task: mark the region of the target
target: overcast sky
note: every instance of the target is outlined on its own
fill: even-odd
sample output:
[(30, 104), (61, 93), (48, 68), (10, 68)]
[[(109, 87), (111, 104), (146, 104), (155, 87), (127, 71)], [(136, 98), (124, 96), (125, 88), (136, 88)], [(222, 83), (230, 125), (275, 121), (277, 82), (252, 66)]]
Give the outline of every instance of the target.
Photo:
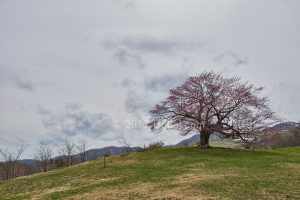
[[(30, 145), (24, 157), (33, 157), (35, 146), (42, 142), (57, 147), (66, 139), (86, 138), (89, 148), (101, 147), (111, 145), (119, 145), (118, 138), (123, 136), (134, 145), (141, 145), (162, 139), (166, 144), (173, 144), (185, 138), (173, 132), (166, 132), (156, 135), (152, 134), (149, 129), (143, 126), (143, 122), (148, 116), (148, 110), (168, 94), (168, 89), (181, 83), (187, 76), (211, 70), (222, 72), (226, 76), (241, 76), (243, 80), (265, 87), (264, 94), (270, 97), (270, 106), (281, 116), (288, 120), (295, 121), (300, 120), (300, 11), (300, 0), (251, 0), (247, 1), (233, 0), (97, 0), (51, 0), (46, 1), (36, 0), (19, 1), (11, 0), (0, 0), (0, 148), (15, 149), (17, 145), (24, 143)], [(138, 121), (136, 129), (130, 124), (132, 120)]]

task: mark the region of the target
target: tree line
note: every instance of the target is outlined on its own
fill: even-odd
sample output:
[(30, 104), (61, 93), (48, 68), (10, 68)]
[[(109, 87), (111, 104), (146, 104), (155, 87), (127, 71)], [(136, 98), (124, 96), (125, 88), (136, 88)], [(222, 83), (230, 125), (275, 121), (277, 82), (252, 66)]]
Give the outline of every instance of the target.
[[(27, 145), (21, 145), (17, 148), (15, 152), (10, 151), (7, 149), (0, 148), (0, 180), (7, 180), (40, 172), (46, 172), (51, 170), (70, 166), (86, 162), (86, 161), (99, 159), (101, 155), (102, 156), (110, 156), (112, 153), (109, 148), (103, 148), (100, 152), (96, 152), (99, 150), (87, 150), (88, 145), (85, 139), (79, 139), (75, 141), (70, 140), (66, 140), (61, 146), (57, 147), (56, 152), (54, 150), (50, 145), (40, 144), (35, 150), (34, 159), (30, 160), (22, 160), (20, 159), (22, 155), (27, 148)], [(132, 147), (131, 143), (123, 137), (120, 137), (118, 141), (121, 145), (119, 154), (128, 154), (133, 151), (141, 150), (141, 147)], [(54, 152), (58, 154), (57, 156), (54, 156)]]
[(70, 140), (65, 141), (57, 150), (58, 156), (54, 157), (54, 152), (52, 148), (48, 145), (42, 144), (37, 147), (35, 151), (34, 160), (29, 160), (27, 163), (19, 159), (27, 148), (27, 145), (22, 145), (14, 152), (10, 151), (7, 149), (0, 149), (0, 180), (7, 180), (21, 176), (33, 174), (39, 172), (47, 172), (47, 171), (59, 168), (66, 167), (77, 164), (82, 163), (88, 160), (97, 159), (97, 155), (89, 155), (89, 158), (87, 160), (87, 144), (85, 140), (80, 139), (75, 142)]

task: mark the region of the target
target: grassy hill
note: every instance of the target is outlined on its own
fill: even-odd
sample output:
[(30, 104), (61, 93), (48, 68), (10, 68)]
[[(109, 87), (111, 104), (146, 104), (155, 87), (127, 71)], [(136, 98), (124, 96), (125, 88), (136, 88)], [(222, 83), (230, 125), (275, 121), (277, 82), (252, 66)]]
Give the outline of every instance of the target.
[(264, 150), (250, 150), (215, 148), (206, 150), (193, 147), (186, 147), (182, 148), (162, 149), (136, 153), (125, 156), (116, 156), (107, 158), (108, 164), (104, 169), (102, 160), (93, 161), (71, 167), (7, 181), (0, 182), (0, 199), (300, 199), (300, 147)]

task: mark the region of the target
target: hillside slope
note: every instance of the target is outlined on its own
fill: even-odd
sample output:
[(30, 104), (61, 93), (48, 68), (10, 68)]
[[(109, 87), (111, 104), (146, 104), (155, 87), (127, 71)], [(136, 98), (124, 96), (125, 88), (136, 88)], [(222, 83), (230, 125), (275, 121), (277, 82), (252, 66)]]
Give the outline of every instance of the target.
[(300, 147), (278, 149), (274, 150), (240, 150), (217, 148), (205, 150), (192, 147), (181, 148), (161, 149), (150, 151), (134, 153), (127, 156), (116, 156), (108, 158), (108, 165), (104, 169), (102, 160), (93, 161), (67, 168), (6, 181), (0, 182), (0, 199), (221, 199), (300, 199)]

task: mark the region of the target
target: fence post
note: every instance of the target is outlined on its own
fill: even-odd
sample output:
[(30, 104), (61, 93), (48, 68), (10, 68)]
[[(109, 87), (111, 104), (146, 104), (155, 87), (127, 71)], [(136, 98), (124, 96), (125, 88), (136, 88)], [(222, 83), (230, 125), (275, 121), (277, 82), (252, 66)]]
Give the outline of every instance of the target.
[(103, 155), (103, 165), (105, 169), (106, 166), (106, 155)]

